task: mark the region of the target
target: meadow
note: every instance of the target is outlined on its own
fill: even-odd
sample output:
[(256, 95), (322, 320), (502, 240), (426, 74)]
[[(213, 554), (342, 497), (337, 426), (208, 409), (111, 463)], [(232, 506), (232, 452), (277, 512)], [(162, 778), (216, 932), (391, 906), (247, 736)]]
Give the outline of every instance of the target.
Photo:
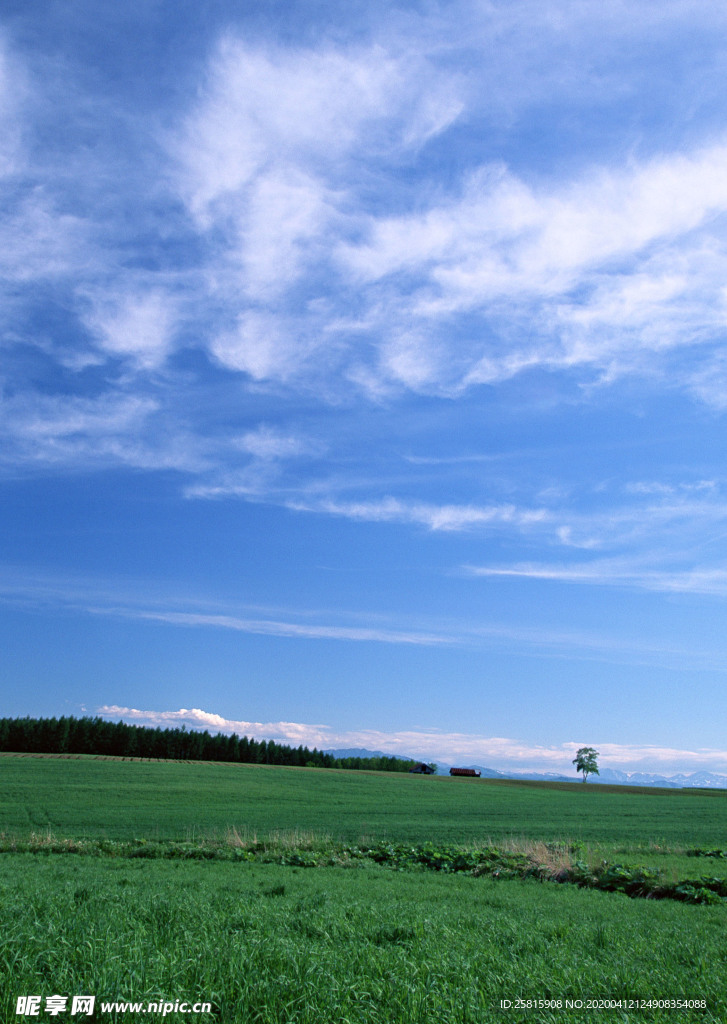
[[(727, 874), (722, 860), (687, 856), (688, 849), (727, 847), (727, 792), (629, 790), (617, 787), (510, 783), (246, 765), (121, 762), (86, 759), (1, 757), (0, 900), (4, 925), (0, 939), (0, 1020), (14, 1021), (17, 996), (96, 993), (96, 1020), (150, 1020), (137, 1012), (100, 1013), (100, 1000), (209, 1000), (213, 1012), (198, 1017), (169, 1013), (169, 1019), (271, 1024), (388, 1024), (487, 1024), (491, 1021), (723, 1021), (727, 1016), (726, 900), (707, 905), (664, 899), (643, 899), (530, 877), (427, 870), (427, 866), (357, 855), (360, 848), (422, 844), (476, 851), (490, 844), (514, 854), (561, 860), (650, 865), (665, 877)], [(40, 1013), (39, 1020), (90, 1019)]]
[(2, 787), (0, 831), (9, 834), (50, 831), (60, 836), (81, 837), (184, 839), (224, 834), (230, 828), (264, 837), (274, 832), (304, 831), (348, 841), (362, 838), (463, 843), (512, 837), (661, 846), (718, 845), (727, 839), (727, 791), (638, 789), (630, 787), (440, 777), (257, 765), (192, 762), (146, 762), (85, 757), (0, 756)]

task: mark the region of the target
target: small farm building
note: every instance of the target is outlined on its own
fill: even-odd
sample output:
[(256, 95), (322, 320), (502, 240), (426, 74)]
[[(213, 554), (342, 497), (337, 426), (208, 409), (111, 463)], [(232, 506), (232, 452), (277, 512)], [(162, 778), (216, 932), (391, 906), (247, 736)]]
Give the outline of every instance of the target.
[(469, 768), (463, 768), (451, 767), (448, 773), (452, 776), (480, 777), (481, 773), (480, 770)]

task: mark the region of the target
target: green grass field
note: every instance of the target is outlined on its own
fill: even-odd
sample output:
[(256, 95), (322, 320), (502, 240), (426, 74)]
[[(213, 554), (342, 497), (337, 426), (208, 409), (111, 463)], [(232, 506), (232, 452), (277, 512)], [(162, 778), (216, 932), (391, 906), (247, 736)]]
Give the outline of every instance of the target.
[(110, 760), (24, 757), (0, 757), (2, 796), (0, 831), (17, 835), (49, 830), (61, 836), (146, 837), (176, 839), (223, 834), (229, 829), (266, 836), (274, 832), (306, 831), (346, 840), (389, 838), (406, 842), (433, 841), (459, 843), (511, 837), (660, 846), (727, 845), (727, 791), (659, 790), (607, 786), (469, 779), (236, 764), (114, 761)]
[[(580, 857), (651, 865), (681, 877), (727, 874), (727, 862), (685, 857), (690, 846), (727, 848), (727, 793), (514, 783), (239, 765), (128, 762), (7, 756), (0, 758), (2, 780), (0, 882), (0, 1020), (86, 1020), (67, 1014), (23, 1018), (14, 1014), (18, 995), (96, 994), (96, 1021), (162, 1019), (137, 1012), (101, 1013), (101, 1000), (212, 1002), (211, 1015), (166, 1014), (164, 1019), (266, 1024), (486, 1024), (497, 1021), (618, 1021), (723, 1022), (727, 1017), (727, 900), (708, 905), (646, 899), (541, 881), (402, 869), (341, 855), (343, 844), (387, 840), (414, 844), (428, 841), (471, 848), (491, 842), (519, 850), (548, 841), (557, 852), (572, 843)], [(123, 855), (122, 844), (132, 841), (244, 851), (255, 836), (274, 858), (282, 852), (316, 850), (314, 869), (254, 860), (144, 859)], [(49, 854), (63, 839), (88, 840), (95, 855)], [(635, 1000), (698, 1001), (697, 1007), (633, 1006)], [(7, 851), (33, 834), (34, 853)], [(541, 1000), (541, 1005), (517, 1009), (516, 1000)], [(602, 1009), (587, 1009), (587, 1000), (607, 1001)]]

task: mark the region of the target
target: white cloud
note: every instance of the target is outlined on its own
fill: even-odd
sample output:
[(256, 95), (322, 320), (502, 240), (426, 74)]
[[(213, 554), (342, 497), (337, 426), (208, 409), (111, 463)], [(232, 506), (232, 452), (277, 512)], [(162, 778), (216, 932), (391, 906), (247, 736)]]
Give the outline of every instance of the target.
[(319, 450), (319, 445), (308, 439), (283, 433), (264, 424), (260, 424), (255, 430), (249, 431), (240, 437), (237, 443), (241, 449), (262, 460), (283, 459), (314, 453)]
[(727, 751), (714, 749), (685, 750), (652, 745), (630, 745), (588, 742), (584, 739), (553, 745), (529, 745), (516, 739), (434, 730), (407, 730), (391, 732), (371, 729), (342, 731), (327, 725), (286, 722), (256, 722), (229, 719), (197, 708), (174, 711), (148, 711), (113, 705), (104, 705), (96, 710), (102, 716), (154, 727), (186, 727), (240, 735), (290, 744), (329, 749), (358, 747), (448, 763), (465, 761), (501, 770), (518, 771), (552, 771), (575, 777), (572, 760), (579, 747), (589, 744), (599, 749), (599, 766), (623, 770), (688, 772), (704, 769), (720, 772), (727, 770)]
[(211, 346), (213, 355), (226, 368), (247, 373), (255, 380), (263, 380), (270, 377), (284, 380), (298, 374), (315, 346), (296, 336), (282, 318), (266, 311), (251, 310), (238, 316), (235, 330), (226, 332), (215, 338)]
[(365, 63), (333, 51), (322, 54), (311, 51), (264, 52), (247, 47), (244, 43), (229, 36), (222, 41), (210, 66), (205, 96), (188, 120), (179, 148), (190, 208), (206, 223), (213, 205), (226, 197), (233, 196), (251, 182), (270, 160), (282, 163), (301, 152), (312, 155), (326, 152), (329, 146), (337, 153), (349, 146), (362, 119), (370, 118), (385, 102), (385, 83), (392, 70), (388, 61)]
[[(666, 483), (658, 480), (636, 481), (624, 485), (624, 490), (627, 494), (650, 495), (656, 495), (662, 497), (677, 495), (686, 495), (701, 496), (718, 494), (718, 481), (703, 479), (695, 482), (689, 481), (680, 481), (676, 483)], [(693, 513), (693, 508), (689, 508), (689, 514)]]
[[(496, 383), (535, 367), (581, 372), (604, 381), (655, 369), (667, 350), (713, 343), (727, 321), (721, 215), (727, 208), (726, 147), (721, 140), (648, 157), (583, 165), (583, 153), (566, 175), (535, 174), (497, 159), (482, 165), (483, 147), (467, 152), (461, 177), (442, 177), (421, 148), (454, 123), (467, 136), (513, 117), (540, 104), (544, 83), (589, 82), (594, 103), (607, 61), (596, 72), (591, 64), (602, 44), (615, 54), (625, 33), (647, 39), (656, 24), (685, 20), (681, 5), (624, 24), (588, 3), (588, 17), (565, 5), (479, 8), (462, 2), (445, 34), (438, 15), (397, 17), (372, 35), (386, 44), (255, 45), (241, 35), (225, 34), (211, 54), (196, 100), (165, 138), (168, 166), (159, 166), (163, 186), (180, 194), (192, 219), (185, 224), (204, 249), (194, 286), (185, 296), (185, 315), (200, 327), (196, 339), (224, 369), (261, 381), (312, 385), (326, 398), (355, 387), (375, 401), (393, 398), (403, 389), (452, 396), (484, 382)], [(96, 307), (85, 318), (102, 351), (144, 371), (159, 367), (172, 349), (181, 314), (176, 297), (149, 273), (140, 273), (132, 288), (114, 281), (116, 256), (88, 239), (97, 228), (56, 212), (50, 194), (29, 197), (1, 247), (10, 275), (31, 281), (46, 273), (76, 274), (81, 294), (95, 297)], [(671, 376), (674, 382), (719, 405), (724, 389), (716, 355), (705, 354), (706, 366)], [(0, 72), (0, 109), (9, 88)], [(499, 89), (505, 79), (520, 89)]]
[(274, 299), (292, 285), (311, 262), (320, 262), (325, 253), (324, 240), (327, 229), (335, 215), (325, 186), (300, 172), (272, 172), (258, 179), (251, 189), (247, 206), (247, 216), (240, 219), (238, 239), (229, 256), (234, 269), (238, 263), (244, 294), (252, 300), (261, 301)]
[[(222, 40), (210, 63), (206, 87), (171, 148), (179, 167), (179, 188), (199, 228), (212, 244), (207, 277), (217, 302), (238, 325), (215, 333), (210, 347), (215, 358), (228, 369), (249, 374), (255, 380), (292, 380), (313, 367), (321, 378), (338, 369), (338, 352), (349, 347), (348, 331), (340, 326), (348, 314), (346, 285), (329, 266), (336, 241), (356, 230), (360, 217), (358, 193), (363, 166), (377, 167), (443, 130), (461, 111), (454, 76), (426, 66), (426, 58), (395, 54), (380, 47), (255, 48), (229, 35)], [(295, 311), (297, 289), (306, 286), (306, 309)], [(333, 285), (334, 302), (324, 299)], [(428, 88), (421, 90), (422, 72)]]
[(190, 485), (184, 489), (184, 497), (192, 499), (217, 499), (235, 497), (251, 501), (263, 501), (269, 494), (274, 475), (271, 460), (264, 463), (258, 462), (238, 469), (204, 475), (204, 481)]
[(47, 395), (29, 392), (3, 398), (0, 402), (0, 437), (3, 443), (0, 465), (100, 468), (114, 464), (152, 470), (176, 469), (191, 473), (200, 473), (210, 468), (204, 442), (182, 430), (175, 431), (171, 437), (156, 421), (160, 404), (154, 398), (111, 391), (93, 398), (75, 396)]
[[(660, 350), (703, 342), (722, 330), (727, 318), (723, 287), (725, 265), (721, 242), (724, 227), (714, 217), (727, 212), (727, 147), (722, 142), (689, 154), (673, 153), (618, 169), (592, 169), (569, 183), (530, 185), (499, 164), (472, 175), (461, 196), (413, 214), (370, 219), (367, 238), (360, 242), (344, 241), (337, 250), (341, 266), (367, 288), (404, 273), (411, 279), (408, 293), (393, 291), (382, 300), (376, 287), (371, 299), (385, 337), (395, 324), (410, 321), (403, 338), (420, 336), (419, 353), (404, 340), (405, 372), (401, 373), (395, 357), (384, 361), (390, 372), (415, 390), (503, 380), (536, 365), (558, 370), (590, 365), (614, 373), (642, 371)], [(480, 344), (464, 344), (455, 317), (475, 313), (483, 318)], [(521, 327), (525, 338), (516, 341), (516, 328)], [(433, 382), (429, 366), (440, 368)]]
[(0, 223), (0, 271), (5, 279), (23, 285), (41, 281), (45, 283), (72, 273), (82, 276), (89, 271), (93, 257), (89, 246), (88, 225), (77, 216), (58, 212), (41, 188), (19, 197), (13, 206), (12, 212), (5, 216)]
[(279, 637), (420, 645), (431, 646), (456, 642), (450, 637), (429, 633), (376, 628), (308, 623), (299, 623), (269, 619), (256, 619), (225, 615), (164, 611), (103, 608), (101, 614), (117, 614), (125, 617), (163, 622), (173, 625), (192, 627), (209, 627), (226, 629), (252, 634)]
[(359, 501), (345, 502), (326, 500), (313, 504), (302, 501), (290, 501), (288, 507), (302, 511), (314, 511), (353, 519), (378, 522), (399, 522), (423, 525), (434, 531), (455, 531), (481, 526), (500, 526), (507, 523), (518, 530), (548, 519), (548, 513), (542, 509), (520, 509), (512, 505), (475, 506), (471, 505), (439, 505), (387, 497), (377, 501)]
[(109, 453), (115, 442), (138, 430), (141, 425), (156, 409), (156, 403), (139, 397), (114, 395), (94, 399), (30, 394), (5, 399), (0, 406), (0, 426), (5, 436), (8, 447), (12, 446), (14, 458), (53, 462)]
[(432, 385), (436, 386), (442, 376), (441, 355), (436, 346), (432, 344), (423, 331), (416, 333), (404, 329), (399, 335), (385, 340), (382, 346), (382, 365), (385, 375), (413, 390), (425, 390)]
[(0, 32), (0, 180), (17, 172), (22, 164), (21, 144), (23, 127), (21, 115), (22, 104), (27, 92), (27, 85), (24, 72), (15, 56), (11, 54), (10, 49), (3, 35)]
[[(725, 12), (712, 3), (696, 4), (691, 0), (665, 0), (657, 5), (615, 0), (605, 5), (597, 0), (548, 0), (522, 0), (518, 3), (466, 1), (443, 6), (439, 21), (430, 16), (422, 21), (422, 31), (447, 39), (467, 59), (478, 61), (474, 87), (477, 109), (486, 125), (513, 126), (535, 111), (539, 121), (547, 125), (556, 120), (558, 111), (565, 108), (577, 128), (583, 123), (585, 147), (610, 144), (610, 124), (598, 139), (588, 131), (592, 124), (637, 108), (641, 114), (656, 104), (668, 127), (666, 134), (672, 139), (687, 123), (691, 128), (711, 99), (724, 72), (724, 51), (718, 42), (725, 25)], [(646, 130), (640, 118), (637, 129), (625, 118), (620, 133), (627, 138)], [(662, 126), (648, 124), (653, 133)]]
[(724, 411), (727, 407), (727, 358), (721, 345), (717, 343), (704, 359), (695, 362), (686, 375), (689, 389), (696, 398), (720, 412)]
[[(727, 322), (720, 214), (727, 211), (726, 146), (720, 143), (686, 154), (675, 152), (618, 169), (592, 168), (569, 182), (530, 184), (499, 163), (472, 173), (459, 194), (403, 215), (371, 215), (358, 208), (351, 180), (328, 160), (309, 170), (309, 154), (296, 151), (287, 165), (275, 155), (253, 172), (242, 193), (236, 191), (218, 218), (234, 223), (211, 277), (236, 306), (251, 301), (265, 305), (237, 312), (238, 329), (219, 334), (213, 343), (213, 353), (227, 368), (248, 373), (255, 379), (293, 379), (313, 368), (320, 374), (335, 372), (343, 355), (343, 376), (377, 400), (392, 383), (416, 391), (450, 393), (485, 382), (498, 382), (537, 366), (559, 371), (583, 368), (607, 381), (625, 373), (645, 373), (668, 350), (713, 341)], [(297, 314), (285, 306), (297, 280), (308, 280), (309, 295), (321, 295), (321, 273), (327, 273), (328, 300)], [(359, 322), (343, 315), (355, 293)], [(472, 316), (465, 331), (459, 318)]]
[(322, 610), (261, 607), (215, 602), (170, 590), (149, 579), (127, 580), (56, 576), (40, 573), (33, 567), (0, 565), (0, 602), (28, 610), (53, 608), (76, 614), (109, 617), (184, 629), (218, 630), (290, 640), (341, 641), (427, 647), (461, 647), (512, 651), (514, 644), (523, 655), (643, 666), (647, 665), (722, 670), (724, 658), (720, 649), (699, 644), (682, 646), (644, 638), (632, 640), (619, 635), (584, 630), (508, 623), (426, 618), (417, 620), (408, 615), (384, 616), (370, 611), (341, 608)]
[(422, 61), (403, 62), (381, 48), (254, 48), (230, 34), (222, 39), (210, 65), (203, 97), (189, 117), (176, 147), (182, 169), (182, 183), (190, 208), (207, 225), (216, 204), (224, 214), (224, 201), (242, 190), (269, 166), (327, 167), (361, 145), (364, 132), (369, 146), (382, 150), (417, 144), (442, 129), (458, 115), (462, 107), (449, 77), (442, 78), (434, 67), (428, 70), (429, 88), (421, 94)]
[[(6, 277), (69, 310), (92, 302), (84, 320), (96, 347), (89, 346), (73, 323), (56, 332), (28, 329), (23, 337), (72, 372), (122, 358), (127, 389), (134, 372), (158, 369), (183, 346), (204, 348), (220, 370), (248, 377), (243, 386), (288, 400), (296, 388), (317, 404), (349, 401), (354, 390), (381, 404), (394, 404), (404, 390), (457, 398), (468, 388), (498, 383), (534, 368), (575, 375), (583, 383), (614, 381), (626, 373), (648, 376), (650, 387), (682, 388), (720, 408), (727, 403), (727, 383), (721, 339), (727, 319), (725, 235), (727, 144), (708, 130), (675, 136), (671, 152), (649, 136), (637, 147), (626, 131), (593, 156), (570, 138), (568, 158), (540, 169), (518, 144), (519, 121), (579, 85), (588, 97), (572, 116), (617, 101), (636, 111), (641, 69), (630, 68), (616, 94), (599, 98), (612, 56), (625, 38), (645, 42), (690, 20), (678, 2), (625, 20), (589, 4), (528, 4), (454, 4), (455, 14), (400, 12), (369, 33), (373, 43), (264, 44), (227, 32), (212, 51), (195, 97), (164, 136), (136, 135), (130, 111), (115, 110), (119, 125), (127, 115), (141, 165), (157, 172), (152, 182), (125, 184), (119, 154), (100, 148), (89, 171), (75, 159), (56, 172), (39, 155), (0, 230), (0, 266)], [(457, 529), (507, 518), (472, 503), (402, 501), (398, 509), (365, 501), (332, 503), (328, 512)], [(240, 477), (234, 445), (217, 445), (215, 470), (186, 493), (256, 493), (265, 488)], [(157, 386), (166, 433), (200, 430), (171, 378)], [(14, 65), (6, 48), (0, 61), (0, 125), (6, 109), (18, 123)], [(81, 77), (73, 79), (74, 96), (89, 124), (110, 112), (107, 100), (82, 95)], [(556, 525), (562, 539), (585, 547), (594, 542), (575, 521)], [(130, 431), (118, 449), (156, 464)], [(441, 134), (452, 125), (452, 152), (464, 155), (451, 166)], [(118, 209), (112, 204), (98, 182), (113, 181), (119, 190)], [(206, 372), (200, 359), (189, 372), (204, 393)], [(157, 109), (149, 124), (158, 125), (168, 113)], [(709, 19), (693, 12), (700, 33)], [(515, 508), (512, 523), (526, 521)]]
[(615, 559), (573, 564), (519, 563), (508, 566), (466, 566), (466, 571), (474, 576), (487, 577), (509, 577), (601, 586), (634, 587), (652, 591), (727, 596), (727, 567), (679, 569), (647, 568), (642, 564)]
[(170, 350), (178, 316), (174, 300), (163, 291), (158, 289), (140, 293), (122, 294), (110, 297), (103, 291), (92, 298), (93, 309), (84, 318), (85, 324), (98, 340), (99, 345), (108, 355), (127, 358), (140, 369), (148, 370), (155, 369), (163, 364)]
[(647, 491), (625, 488), (628, 501), (601, 496), (597, 508), (592, 507), (593, 495), (588, 510), (577, 509), (575, 495), (571, 496), (571, 508), (551, 509), (550, 520), (557, 523), (555, 536), (565, 546), (587, 549), (611, 550), (620, 552), (642, 550), (642, 558), (653, 558), (656, 552), (661, 560), (676, 564), (693, 545), (721, 535), (727, 522), (727, 504), (717, 487), (702, 487), (702, 482), (664, 485), (660, 491), (656, 482), (651, 480)]
[[(93, 594), (87, 594), (82, 604), (87, 613), (165, 624), (184, 628), (232, 630), (236, 632), (291, 639), (348, 641), (423, 646), (511, 647), (515, 642), (524, 653), (548, 653), (552, 656), (629, 664), (667, 664), (672, 668), (683, 663), (692, 669), (698, 664), (711, 668), (722, 666), (721, 654), (706, 650), (687, 649), (662, 643), (634, 642), (603, 634), (492, 623), (446, 622), (424, 624), (420, 627), (382, 623), (379, 616), (362, 613), (329, 612), (325, 613), (288, 612), (285, 618), (275, 617), (269, 611), (265, 617), (198, 610), (190, 611), (143, 605), (140, 599), (115, 604), (110, 594), (100, 602), (95, 601)], [(25, 594), (24, 589), (16, 584), (8, 596)], [(329, 622), (311, 621), (313, 617), (320, 619), (327, 618)], [(374, 625), (357, 625), (363, 621)]]

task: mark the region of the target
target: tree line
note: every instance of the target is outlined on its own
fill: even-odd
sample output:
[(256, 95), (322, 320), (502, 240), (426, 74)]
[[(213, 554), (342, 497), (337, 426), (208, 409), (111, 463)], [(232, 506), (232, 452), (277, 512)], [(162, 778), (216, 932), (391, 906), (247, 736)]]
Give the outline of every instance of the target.
[(157, 728), (110, 721), (97, 717), (63, 716), (59, 718), (0, 718), (0, 751), (18, 753), (81, 754), (162, 759), (211, 761), (367, 770), (408, 771), (414, 762), (392, 757), (351, 757), (339, 758), (314, 748), (303, 746), (294, 747), (244, 736), (218, 734), (181, 728)]

